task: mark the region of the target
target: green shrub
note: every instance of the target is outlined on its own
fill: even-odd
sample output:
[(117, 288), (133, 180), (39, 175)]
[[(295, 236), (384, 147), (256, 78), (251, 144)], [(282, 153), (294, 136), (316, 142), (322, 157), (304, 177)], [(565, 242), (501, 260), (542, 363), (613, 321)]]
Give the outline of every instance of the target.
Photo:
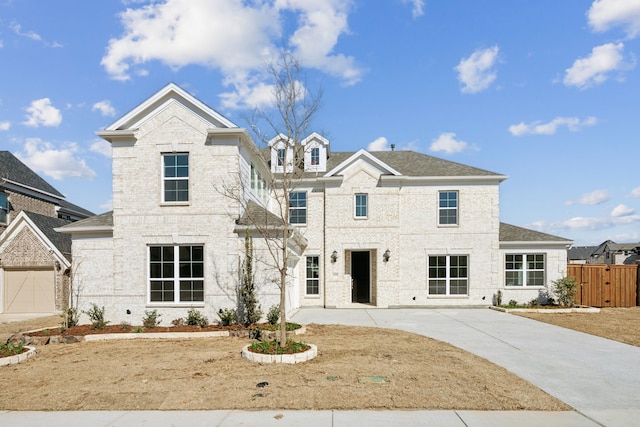
[(574, 278), (564, 277), (553, 282), (553, 289), (552, 291), (556, 298), (559, 305), (569, 307), (573, 306), (575, 303), (575, 296), (577, 292), (577, 283)]
[(105, 310), (104, 306), (102, 307), (98, 307), (97, 304), (93, 303), (91, 308), (83, 313), (87, 314), (91, 322), (92, 328), (96, 330), (100, 330), (105, 328), (109, 322), (104, 319)]
[(61, 324), (61, 329), (63, 332), (69, 328), (73, 327), (78, 325), (79, 319), (80, 314), (76, 308), (69, 307), (60, 314), (62, 319)]
[(194, 326), (196, 325), (202, 328), (206, 327), (209, 323), (207, 318), (201, 313), (197, 310), (191, 307), (188, 312), (186, 319), (186, 324)]
[(131, 330), (131, 324), (125, 321), (124, 321), (120, 323), (120, 329), (124, 331)]
[(280, 316), (280, 309), (279, 305), (275, 305), (271, 306), (267, 314), (267, 322), (270, 324), (275, 325), (278, 323)]
[(145, 310), (145, 315), (142, 320), (143, 326), (146, 328), (154, 328), (160, 324), (160, 318), (161, 316), (155, 309), (150, 311), (149, 310)]
[(303, 342), (297, 342), (287, 338), (285, 346), (280, 346), (277, 340), (265, 340), (252, 343), (249, 348), (251, 352), (257, 353), (274, 355), (277, 354), (288, 354), (299, 353), (307, 350), (311, 347)]
[(185, 319), (183, 318), (177, 318), (173, 320), (172, 319), (171, 323), (173, 326), (177, 326), (176, 327), (185, 325)]
[(9, 344), (0, 343), (0, 357), (7, 357), (17, 355), (23, 353), (25, 350), (23, 343), (7, 343)]
[(235, 310), (233, 309), (220, 309), (218, 313), (218, 315), (220, 319), (221, 324), (224, 326), (228, 326), (233, 324), (236, 323), (237, 319), (237, 315)]

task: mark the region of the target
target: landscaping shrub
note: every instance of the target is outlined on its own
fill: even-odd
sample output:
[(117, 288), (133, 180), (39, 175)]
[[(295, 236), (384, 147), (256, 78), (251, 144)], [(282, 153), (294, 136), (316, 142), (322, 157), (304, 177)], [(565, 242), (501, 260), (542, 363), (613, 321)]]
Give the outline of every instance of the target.
[(102, 307), (98, 307), (97, 304), (93, 303), (91, 308), (83, 313), (87, 314), (91, 322), (92, 328), (96, 330), (100, 330), (105, 328), (109, 322), (104, 319), (105, 310), (104, 306)]
[(145, 315), (142, 320), (143, 326), (146, 328), (154, 328), (160, 324), (160, 318), (161, 316), (155, 309), (151, 311), (145, 309)]
[(186, 319), (186, 324), (189, 325), (194, 326), (196, 325), (202, 328), (206, 327), (209, 323), (207, 318), (201, 313), (197, 310), (191, 307), (188, 312)]
[(61, 329), (63, 332), (67, 329), (74, 326), (78, 325), (79, 319), (80, 314), (77, 309), (73, 307), (69, 307), (60, 314), (62, 319), (61, 324)]
[(237, 319), (237, 315), (235, 310), (233, 309), (220, 309), (218, 313), (218, 315), (220, 319), (221, 324), (224, 326), (228, 326), (233, 324), (236, 323)]
[(267, 322), (270, 324), (275, 325), (278, 323), (280, 316), (280, 309), (279, 305), (272, 305), (267, 314)]
[(552, 291), (555, 296), (557, 300), (559, 305), (563, 306), (570, 307), (574, 305), (575, 297), (577, 290), (577, 284), (574, 278), (566, 277), (566, 276), (562, 278), (552, 282), (554, 286)]

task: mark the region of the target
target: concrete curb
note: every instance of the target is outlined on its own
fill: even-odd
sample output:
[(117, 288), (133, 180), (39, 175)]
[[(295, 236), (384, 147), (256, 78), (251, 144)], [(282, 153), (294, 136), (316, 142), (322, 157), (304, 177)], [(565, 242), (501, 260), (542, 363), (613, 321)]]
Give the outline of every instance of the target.
[(35, 347), (31, 346), (25, 346), (28, 350), (28, 351), (21, 353), (17, 355), (1, 358), (0, 359), (0, 366), (2, 366), (20, 363), (21, 362), (36, 355), (36, 351)]
[(290, 364), (304, 363), (317, 357), (317, 346), (312, 344), (306, 344), (312, 347), (308, 350), (301, 353), (276, 355), (272, 355), (256, 353), (249, 351), (249, 345), (245, 345), (242, 350), (242, 357), (248, 360), (258, 363), (271, 364), (275, 363)]
[(509, 313), (546, 313), (550, 314), (565, 313), (598, 313), (601, 311), (600, 308), (594, 307), (582, 307), (560, 308), (541, 309), (537, 308), (508, 308), (492, 306), (491, 305), (490, 309), (502, 312)]

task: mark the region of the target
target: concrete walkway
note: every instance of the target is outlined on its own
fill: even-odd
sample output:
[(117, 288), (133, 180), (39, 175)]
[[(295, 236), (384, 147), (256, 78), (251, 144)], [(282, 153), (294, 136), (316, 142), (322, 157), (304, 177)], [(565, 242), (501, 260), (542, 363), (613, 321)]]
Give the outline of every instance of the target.
[(93, 411), (71, 412), (26, 412), (0, 411), (0, 425), (21, 425), (59, 427), (88, 426), (307, 426), (311, 427), (382, 426), (394, 425), (417, 426), (427, 425), (460, 427), (507, 426), (559, 426), (594, 427), (640, 426), (640, 348), (631, 346), (488, 309), (387, 309), (362, 308), (358, 309), (302, 309), (290, 319), (300, 323), (337, 324), (401, 329), (444, 341), (476, 354), (504, 367), (573, 407), (577, 411), (559, 412), (516, 411), (232, 411)]

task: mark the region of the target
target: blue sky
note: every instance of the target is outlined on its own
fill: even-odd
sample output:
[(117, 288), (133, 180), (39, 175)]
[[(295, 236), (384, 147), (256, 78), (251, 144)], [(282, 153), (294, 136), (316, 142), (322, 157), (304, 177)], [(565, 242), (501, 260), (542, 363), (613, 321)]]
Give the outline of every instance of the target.
[(269, 106), (268, 85), (263, 72), (265, 61), (283, 44), (302, 61), (309, 90), (323, 89), (323, 105), (316, 117), (314, 129), (330, 139), (332, 151), (385, 150), (395, 143), (396, 149), (410, 149), (510, 176), (501, 186), (501, 221), (573, 239), (577, 245), (598, 244), (607, 239), (623, 242), (640, 241), (639, 107), (640, 87), (637, 58), (640, 53), (640, 0), (474, 0), (251, 0), (76, 1), (0, 0), (0, 148), (14, 153), (75, 203), (98, 213), (111, 209), (110, 146), (95, 135), (169, 82), (176, 83), (242, 127), (248, 124), (242, 119), (253, 105)]

